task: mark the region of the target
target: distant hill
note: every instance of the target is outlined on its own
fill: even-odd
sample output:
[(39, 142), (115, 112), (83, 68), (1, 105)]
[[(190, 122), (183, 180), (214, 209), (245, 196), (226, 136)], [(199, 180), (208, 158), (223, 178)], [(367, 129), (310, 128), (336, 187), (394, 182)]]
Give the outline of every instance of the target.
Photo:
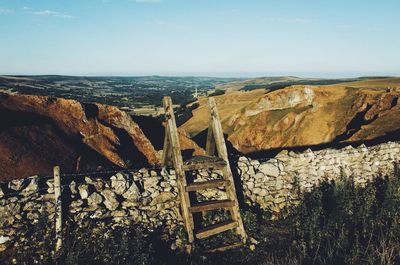
[(347, 78), (325, 79), (327, 78), (302, 78), (294, 76), (278, 76), (276, 77), (266, 77), (254, 78), (226, 83), (217, 85), (216, 89), (220, 90), (231, 91), (237, 91), (239, 90), (248, 91), (256, 89), (264, 89), (271, 90), (280, 89), (288, 86), (295, 85), (327, 85), (343, 83), (349, 82), (362, 81), (374, 79), (378, 80), (388, 78), (386, 77), (369, 77)]
[[(330, 144), (336, 145), (342, 143), (374, 140), (378, 138), (392, 136), (400, 131), (400, 105), (398, 101), (400, 95), (400, 78), (358, 78), (349, 82), (341, 82), (331, 85), (293, 85), (278, 89), (257, 89), (249, 91), (242, 91), (238, 88), (244, 85), (242, 81), (223, 85), (230, 92), (215, 97), (222, 117), (223, 128), (233, 146), (238, 150), (245, 153), (251, 153), (275, 149), (289, 148)], [(180, 127), (193, 137), (204, 131), (208, 126), (207, 115), (206, 98), (199, 98), (200, 107), (193, 111), (193, 117)], [(262, 80), (257, 78), (255, 82), (259, 82)], [(296, 77), (291, 79), (297, 82)], [(249, 84), (250, 80), (244, 83)]]

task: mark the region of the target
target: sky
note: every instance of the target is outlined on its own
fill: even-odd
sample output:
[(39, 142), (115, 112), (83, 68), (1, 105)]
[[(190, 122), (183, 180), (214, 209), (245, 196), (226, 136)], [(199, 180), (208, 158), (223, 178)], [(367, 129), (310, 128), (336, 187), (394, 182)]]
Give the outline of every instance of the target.
[(400, 0), (314, 0), (112, 0), (0, 0), (0, 74), (53, 74), (76, 75), (145, 75), (149, 74), (180, 75), (242, 76), (289, 75), (325, 77), (350, 77), (360, 75), (400, 75)]

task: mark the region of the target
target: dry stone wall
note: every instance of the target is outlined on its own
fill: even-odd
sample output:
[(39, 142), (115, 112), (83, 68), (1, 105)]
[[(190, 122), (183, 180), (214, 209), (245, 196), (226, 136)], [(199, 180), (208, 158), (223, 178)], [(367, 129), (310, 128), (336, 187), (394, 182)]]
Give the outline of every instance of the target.
[(397, 142), (389, 142), (367, 148), (365, 145), (361, 145), (356, 148), (349, 146), (339, 150), (331, 149), (327, 149), (319, 151), (313, 151), (309, 149), (301, 153), (283, 151), (274, 158), (262, 162), (244, 157), (241, 157), (238, 162), (238, 168), (243, 186), (243, 190), (247, 203), (253, 205), (258, 204), (261, 208), (269, 210), (273, 212), (277, 218), (282, 209), (298, 205), (303, 194), (310, 191), (315, 187), (319, 186), (321, 182), (328, 181), (337, 181), (343, 178), (350, 178), (354, 181), (355, 185), (364, 186), (373, 179), (380, 176), (394, 176), (397, 165), (400, 160), (400, 144)]
[[(317, 186), (323, 181), (338, 180), (343, 177), (352, 178), (356, 185), (364, 185), (378, 176), (394, 176), (395, 164), (399, 162), (400, 154), (400, 144), (395, 141), (367, 148), (364, 144), (356, 148), (348, 147), (338, 150), (328, 149), (314, 152), (310, 150), (300, 153), (283, 151), (274, 158), (261, 161), (243, 157), (236, 161), (238, 174), (246, 203), (250, 205), (256, 205), (273, 213), (276, 219), (283, 209), (292, 207), (300, 203), (301, 195)], [(143, 169), (129, 173), (118, 173), (110, 177), (90, 176), (62, 177), (62, 201), (64, 208), (64, 215), (78, 224), (85, 224), (92, 221), (102, 221), (111, 227), (138, 225), (150, 230), (162, 227), (169, 235), (182, 224), (179, 207), (176, 176), (174, 170), (156, 169)], [(28, 230), (44, 216), (48, 222), (54, 223), (54, 187), (53, 180), (36, 176), (29, 178), (0, 184), (0, 252), (13, 244), (17, 246), (28, 240)], [(223, 189), (201, 191), (197, 196), (198, 201), (226, 198)], [(220, 178), (220, 172), (214, 171), (202, 170), (194, 173), (198, 181)]]
[[(136, 172), (126, 173), (118, 173), (108, 178), (94, 177), (85, 176), (81, 178), (67, 179), (62, 179), (62, 203), (65, 209), (62, 214), (82, 226), (88, 226), (89, 222), (101, 221), (113, 228), (119, 226), (139, 225), (149, 231), (162, 227), (172, 241), (173, 231), (183, 224), (179, 211), (179, 206), (176, 177), (174, 170), (156, 170), (142, 169)], [(18, 246), (27, 242), (31, 228), (43, 217), (50, 223), (54, 223), (55, 211), (54, 184), (53, 179), (45, 179), (35, 176), (27, 179), (16, 180), (0, 185), (0, 251), (11, 245)], [(198, 194), (197, 200), (225, 198), (223, 190), (207, 190)], [(197, 181), (203, 181), (207, 179), (221, 177), (218, 173), (205, 170), (197, 172)], [(177, 237), (177, 242), (181, 241)]]

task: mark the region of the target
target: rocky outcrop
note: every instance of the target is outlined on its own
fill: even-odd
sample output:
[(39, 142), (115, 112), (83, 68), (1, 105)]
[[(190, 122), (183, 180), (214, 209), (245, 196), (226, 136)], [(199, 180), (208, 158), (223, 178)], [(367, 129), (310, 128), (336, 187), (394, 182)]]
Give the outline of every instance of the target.
[[(23, 178), (34, 172), (44, 175), (51, 174), (53, 165), (60, 165), (64, 172), (72, 172), (81, 170), (98, 169), (98, 167), (109, 168), (117, 166), (123, 168), (143, 165), (144, 164), (157, 164), (159, 160), (159, 154), (153, 145), (140, 128), (127, 113), (120, 110), (116, 107), (94, 103), (83, 103), (73, 100), (58, 98), (7, 93), (2, 93), (0, 97), (0, 116), (2, 120), (0, 135), (0, 178)], [(203, 150), (181, 132), (182, 149), (194, 149), (198, 154)], [(164, 129), (160, 126), (157, 132), (160, 139), (162, 138), (161, 134)]]
[(371, 140), (379, 137), (383, 137), (387, 134), (400, 129), (400, 123), (396, 118), (400, 113), (400, 108), (396, 101), (400, 95), (400, 91), (373, 90), (348, 88), (344, 86), (327, 87), (311, 86), (296, 86), (268, 93), (246, 108), (243, 114), (239, 115), (226, 129), (232, 132), (228, 138), (237, 149), (246, 153), (277, 148), (320, 145), (330, 143), (336, 144), (340, 143)]
[[(256, 90), (249, 92), (234, 92), (215, 97), (222, 121), (223, 128), (233, 146), (241, 152), (247, 154), (274, 149), (280, 149), (321, 145), (334, 145), (354, 142), (375, 140), (382, 138), (384, 141), (400, 139), (400, 135), (395, 139), (391, 136), (400, 132), (400, 120), (396, 117), (400, 116), (400, 105), (398, 101), (400, 94), (400, 78), (391, 78), (387, 81), (380, 79), (378, 83), (373, 80), (368, 80), (362, 83), (345, 83), (338, 85), (319, 86), (303, 85), (296, 85), (272, 91)], [(206, 100), (199, 99), (200, 107), (193, 112), (193, 117), (181, 126), (191, 135), (204, 131), (208, 125), (201, 121), (205, 119), (205, 108)]]
[[(54, 139), (55, 148), (61, 152), (52, 154), (57, 157), (65, 156), (70, 157), (65, 169), (69, 171), (81, 168), (81, 156), (88, 150), (117, 166), (124, 167), (128, 166), (128, 161), (154, 164), (158, 162), (156, 150), (140, 129), (132, 120), (129, 115), (115, 107), (98, 104), (83, 104), (77, 101), (59, 98), (13, 94), (2, 94), (0, 101), (0, 112), (17, 113), (21, 120), (2, 125), (12, 131), (16, 127), (27, 136), (15, 139), (17, 145), (25, 144), (24, 149), (36, 148), (34, 156), (27, 160), (23, 153), (20, 158), (10, 162), (17, 164), (30, 163), (33, 171), (35, 163), (46, 165), (46, 161), (42, 161), (41, 153), (53, 151), (51, 145), (47, 151), (45, 146), (30, 144), (31, 138), (40, 139), (39, 133), (44, 126), (52, 127), (48, 131), (48, 137)], [(22, 152), (26, 150), (12, 150), (8, 145), (9, 155), (13, 156), (16, 152)], [(30, 132), (26, 132), (33, 123), (40, 127)], [(13, 175), (23, 177), (24, 172), (20, 172), (16, 170)], [(16, 169), (11, 164), (6, 167)], [(2, 136), (7, 137), (5, 129)], [(65, 153), (62, 146), (67, 146)], [(0, 159), (8, 160), (7, 156)], [(63, 159), (59, 159), (61, 164)], [(26, 117), (30, 117), (29, 121)]]
[(32, 113), (49, 118), (67, 135), (71, 135), (76, 137), (80, 137), (83, 143), (115, 164), (123, 167), (127, 164), (117, 151), (121, 143), (121, 138), (115, 128), (124, 129), (138, 150), (146, 157), (149, 163), (156, 163), (158, 160), (154, 149), (151, 144), (138, 127), (126, 113), (121, 111), (115, 107), (98, 104), (82, 104), (74, 100), (37, 96), (8, 94), (2, 96), (0, 103), (0, 109), (5, 110)]
[(261, 98), (255, 108), (256, 109), (250, 109), (246, 110), (245, 115), (248, 116), (252, 116), (264, 111), (283, 110), (298, 107), (304, 107), (312, 105), (314, 100), (315, 94), (313, 89), (309, 87), (304, 87), (303, 89), (283, 90), (278, 90), (277, 92), (270, 95), (268, 94)]

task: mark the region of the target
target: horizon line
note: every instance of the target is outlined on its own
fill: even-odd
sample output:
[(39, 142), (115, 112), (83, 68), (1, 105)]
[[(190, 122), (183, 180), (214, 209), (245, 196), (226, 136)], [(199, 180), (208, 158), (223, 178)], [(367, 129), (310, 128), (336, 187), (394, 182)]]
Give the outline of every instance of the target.
[(393, 77), (400, 76), (400, 73), (390, 72), (314, 72), (293, 72), (288, 72), (148, 72), (126, 73), (67, 73), (63, 74), (53, 73), (6, 73), (4, 74), (0, 73), (0, 76), (54, 76), (77, 77), (148, 77), (152, 76), (169, 77), (202, 77), (225, 78), (253, 78), (276, 77), (287, 77), (310, 78), (319, 78), (324, 79), (335, 78), (344, 78), (342, 79), (350, 78), (373, 77)]

